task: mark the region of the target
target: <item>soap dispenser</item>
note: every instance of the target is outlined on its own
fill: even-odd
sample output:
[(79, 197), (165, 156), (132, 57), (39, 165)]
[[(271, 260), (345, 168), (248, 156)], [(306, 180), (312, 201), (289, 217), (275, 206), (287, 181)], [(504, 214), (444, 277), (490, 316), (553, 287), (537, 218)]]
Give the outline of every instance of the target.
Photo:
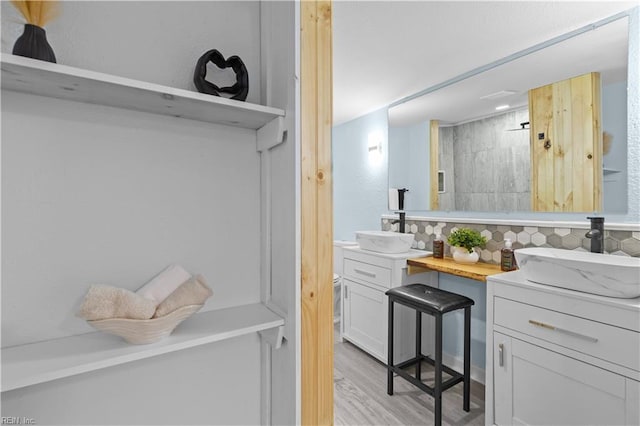
[(512, 271), (517, 269), (516, 261), (513, 248), (512, 250), (512, 244), (511, 239), (507, 238), (505, 241), (505, 247), (501, 251), (501, 271)]
[(436, 234), (435, 238), (433, 242), (433, 257), (436, 258), (442, 259), (444, 256), (444, 242), (442, 239), (441, 234)]

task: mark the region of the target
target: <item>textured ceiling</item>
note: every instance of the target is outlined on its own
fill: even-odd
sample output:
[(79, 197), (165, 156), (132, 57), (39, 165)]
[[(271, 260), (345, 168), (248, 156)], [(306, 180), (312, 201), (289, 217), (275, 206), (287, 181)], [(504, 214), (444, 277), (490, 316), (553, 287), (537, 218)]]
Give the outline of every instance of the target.
[[(421, 2), (387, 1), (369, 2), (336, 0), (333, 5), (334, 124), (342, 123), (389, 105), (396, 101), (476, 68), (500, 59), (519, 51), (638, 5), (640, 1), (592, 1), (588, 2), (544, 1), (463, 2), (459, 1)], [(483, 84), (488, 88), (504, 79), (504, 75), (496, 71), (495, 76), (484, 76)], [(448, 97), (464, 95), (468, 90), (452, 90)], [(576, 51), (590, 51), (593, 45), (577, 45)], [(450, 121), (459, 121), (463, 115), (452, 115)], [(513, 69), (509, 73), (522, 72), (523, 67)], [(560, 68), (557, 64), (551, 63), (547, 69)], [(511, 90), (509, 86), (498, 90)]]

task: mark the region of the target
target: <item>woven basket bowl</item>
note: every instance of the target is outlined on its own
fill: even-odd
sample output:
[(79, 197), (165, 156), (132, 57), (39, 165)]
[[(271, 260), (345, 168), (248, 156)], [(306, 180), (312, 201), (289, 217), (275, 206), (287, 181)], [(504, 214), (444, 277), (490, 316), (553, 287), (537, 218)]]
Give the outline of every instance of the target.
[(93, 327), (101, 331), (119, 336), (131, 344), (147, 344), (156, 342), (170, 335), (177, 326), (184, 320), (199, 310), (204, 305), (187, 305), (176, 310), (162, 317), (144, 320), (117, 318), (98, 320), (92, 320), (86, 321)]

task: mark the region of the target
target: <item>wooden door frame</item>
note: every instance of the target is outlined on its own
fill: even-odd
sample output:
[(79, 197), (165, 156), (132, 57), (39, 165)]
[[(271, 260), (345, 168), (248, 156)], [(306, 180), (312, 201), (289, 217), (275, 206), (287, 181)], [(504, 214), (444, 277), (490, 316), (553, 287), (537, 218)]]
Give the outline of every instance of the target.
[(333, 425), (333, 223), (331, 142), (332, 118), (332, 1), (314, 0), (300, 2), (300, 60), (301, 192), (301, 397), (301, 424), (306, 425)]
[(430, 210), (439, 210), (439, 185), (438, 181), (439, 169), (439, 120), (430, 120), (429, 125), (430, 142), (429, 147), (430, 145)]

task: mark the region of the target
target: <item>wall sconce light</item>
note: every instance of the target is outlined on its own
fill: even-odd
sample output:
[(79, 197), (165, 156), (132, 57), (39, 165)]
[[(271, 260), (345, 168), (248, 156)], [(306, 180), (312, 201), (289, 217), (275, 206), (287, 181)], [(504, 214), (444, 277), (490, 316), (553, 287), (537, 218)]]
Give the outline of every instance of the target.
[(368, 155), (371, 162), (377, 163), (381, 161), (382, 157), (382, 145), (383, 139), (382, 135), (379, 131), (375, 131), (368, 134)]

